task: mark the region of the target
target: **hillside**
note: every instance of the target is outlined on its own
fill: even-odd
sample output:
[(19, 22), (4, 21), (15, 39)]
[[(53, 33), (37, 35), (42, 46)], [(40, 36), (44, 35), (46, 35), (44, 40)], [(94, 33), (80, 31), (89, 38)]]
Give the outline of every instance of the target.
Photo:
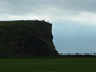
[(35, 21), (27, 20), (25, 21), (0, 21), (0, 57), (6, 57), (4, 58), (9, 57), (36, 57), (40, 56), (38, 57), (42, 56), (44, 57), (57, 56), (58, 54), (58, 52), (56, 50), (54, 45), (52, 41), (53, 38), (52, 33), (52, 24), (48, 23), (44, 21)]

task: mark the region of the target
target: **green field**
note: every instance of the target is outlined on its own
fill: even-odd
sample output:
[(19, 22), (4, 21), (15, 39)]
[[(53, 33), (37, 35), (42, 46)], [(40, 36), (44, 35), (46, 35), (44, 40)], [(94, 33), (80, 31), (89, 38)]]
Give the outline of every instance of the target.
[(35, 58), (31, 59), (0, 59), (0, 72), (96, 72), (96, 58), (44, 58), (46, 59), (42, 58)]

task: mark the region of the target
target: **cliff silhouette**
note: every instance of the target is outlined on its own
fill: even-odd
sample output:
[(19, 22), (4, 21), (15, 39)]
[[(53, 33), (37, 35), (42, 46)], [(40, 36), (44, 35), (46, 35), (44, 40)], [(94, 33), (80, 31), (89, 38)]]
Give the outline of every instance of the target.
[(0, 21), (0, 55), (1, 59), (3, 57), (7, 58), (6, 57), (10, 58), (8, 57), (23, 57), (21, 58), (26, 57), (24, 58), (29, 57), (52, 57), (57, 56), (59, 55), (55, 48), (55, 47), (52, 40), (53, 39), (52, 32), (52, 24), (44, 21), (45, 20), (41, 21), (35, 20), (36, 21), (30, 20), (21, 20), (19, 21)]

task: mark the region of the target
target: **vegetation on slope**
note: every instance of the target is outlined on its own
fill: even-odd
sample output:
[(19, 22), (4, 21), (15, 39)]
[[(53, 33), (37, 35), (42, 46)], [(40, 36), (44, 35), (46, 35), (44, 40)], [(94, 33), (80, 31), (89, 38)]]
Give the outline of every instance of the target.
[(51, 32), (52, 28), (52, 24), (42, 21), (32, 21), (28, 20), (30, 21), (1, 21), (0, 24), (0, 56), (3, 57), (31, 57), (35, 56), (33, 57), (42, 56), (57, 56), (58, 54), (58, 52), (56, 51), (52, 41), (53, 37)]

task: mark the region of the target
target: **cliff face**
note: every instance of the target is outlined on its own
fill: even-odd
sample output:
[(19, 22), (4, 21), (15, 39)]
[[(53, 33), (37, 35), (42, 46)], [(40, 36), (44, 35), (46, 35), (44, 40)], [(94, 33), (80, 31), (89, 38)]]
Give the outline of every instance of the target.
[(52, 24), (42, 21), (3, 21), (5, 22), (0, 22), (0, 57), (30, 57), (45, 56), (45, 57), (56, 56), (58, 55), (58, 53), (55, 49), (54, 45), (52, 41), (53, 37), (52, 34), (51, 30), (52, 32)]

